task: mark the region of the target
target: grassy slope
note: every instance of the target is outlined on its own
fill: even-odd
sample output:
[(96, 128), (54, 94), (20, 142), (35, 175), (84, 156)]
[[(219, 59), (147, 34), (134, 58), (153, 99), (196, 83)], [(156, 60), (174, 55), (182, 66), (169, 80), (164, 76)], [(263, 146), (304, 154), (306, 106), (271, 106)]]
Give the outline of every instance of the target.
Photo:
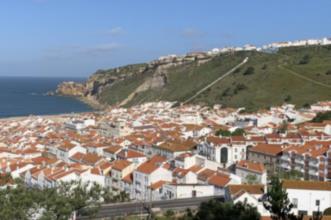
[[(195, 62), (182, 66), (173, 68), (169, 71), (167, 84), (164, 88), (151, 90), (138, 94), (128, 105), (138, 104), (142, 102), (163, 100), (176, 101), (183, 101), (243, 60), (245, 56), (249, 56), (249, 62), (238, 71), (218, 83), (210, 89), (196, 98), (193, 102), (211, 104), (219, 103), (226, 106), (235, 107), (245, 106), (253, 110), (262, 107), (267, 107), (281, 104), (286, 100), (299, 106), (321, 100), (331, 99), (331, 89), (313, 83), (300, 78), (290, 73), (289, 69), (324, 84), (331, 85), (331, 75), (325, 75), (326, 71), (331, 69), (331, 47), (301, 47), (299, 48), (289, 48), (280, 50), (277, 54), (269, 54), (257, 52), (238, 52), (234, 54), (222, 55), (205, 64), (198, 66)], [(150, 71), (142, 76), (136, 76), (121, 82), (119, 82), (104, 91), (102, 95), (102, 101), (112, 104), (124, 99), (148, 77), (154, 74)], [(309, 54), (311, 58), (309, 63), (304, 65), (299, 65), (300, 61), (305, 54)], [(255, 70), (253, 75), (243, 75), (248, 66), (253, 66)]]

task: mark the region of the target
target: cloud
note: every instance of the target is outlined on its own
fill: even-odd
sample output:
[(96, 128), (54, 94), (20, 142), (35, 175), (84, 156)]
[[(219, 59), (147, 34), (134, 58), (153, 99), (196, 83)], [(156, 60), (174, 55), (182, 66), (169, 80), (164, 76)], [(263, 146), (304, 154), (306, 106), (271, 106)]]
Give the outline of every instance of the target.
[(188, 28), (184, 28), (181, 33), (181, 37), (182, 36), (186, 38), (199, 38), (204, 36), (205, 34), (205, 33), (195, 28), (189, 27)]
[(46, 49), (44, 52), (44, 58), (49, 59), (67, 59), (80, 56), (94, 56), (99, 55), (110, 54), (121, 47), (122, 45), (115, 42), (111, 42), (111, 43), (102, 44), (90, 46), (70, 45), (51, 48)]
[(125, 32), (123, 28), (121, 27), (115, 27), (107, 31), (106, 32), (106, 33), (112, 36), (118, 36), (124, 33)]
[(117, 49), (121, 47), (121, 45), (113, 42), (113, 43), (104, 44), (98, 45), (96, 45), (92, 47), (88, 47), (83, 49), (82, 52), (84, 53), (93, 54), (108, 53), (112, 52)]

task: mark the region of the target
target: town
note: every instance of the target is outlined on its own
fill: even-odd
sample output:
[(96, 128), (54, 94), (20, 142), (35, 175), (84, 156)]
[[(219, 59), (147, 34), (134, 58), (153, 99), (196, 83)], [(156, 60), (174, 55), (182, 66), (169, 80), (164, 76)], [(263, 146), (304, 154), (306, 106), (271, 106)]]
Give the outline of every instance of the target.
[[(43, 188), (55, 187), (62, 182), (79, 181), (87, 183), (95, 183), (108, 188), (115, 194), (124, 193), (133, 201), (155, 201), (214, 196), (221, 196), (234, 203), (246, 201), (257, 209), (261, 216), (270, 216), (270, 212), (263, 207), (261, 199), (266, 191), (270, 177), (275, 174), (283, 177), (283, 185), (294, 208), (292, 211), (296, 214), (312, 215), (319, 210), (323, 211), (331, 206), (331, 172), (329, 168), (331, 164), (331, 121), (311, 122), (317, 115), (331, 110), (331, 101), (323, 101), (297, 110), (294, 105), (288, 104), (256, 112), (246, 112), (244, 108), (235, 109), (227, 108), (217, 105), (210, 107), (195, 105), (185, 105), (179, 106), (170, 102), (161, 102), (147, 103), (128, 108), (110, 107), (105, 111), (48, 116), (33, 116), (18, 118), (0, 119), (0, 171), (2, 176), (8, 174), (14, 179), (19, 178), (28, 186)], [(13, 182), (2, 183), (2, 188), (10, 186)]]
[(331, 37), (323, 37), (325, 38), (317, 39), (296, 40), (294, 41), (274, 42), (269, 44), (263, 45), (260, 47), (251, 44), (247, 44), (243, 46), (237, 46), (218, 48), (214, 48), (208, 51), (204, 52), (197, 52), (189, 53), (186, 55), (182, 56), (174, 54), (158, 57), (158, 61), (164, 62), (172, 60), (179, 60), (186, 59), (186, 60), (191, 58), (200, 59), (208, 58), (210, 56), (215, 56), (221, 54), (233, 52), (244, 51), (257, 51), (273, 53), (274, 52), (281, 48), (291, 47), (314, 46), (320, 46), (331, 45)]

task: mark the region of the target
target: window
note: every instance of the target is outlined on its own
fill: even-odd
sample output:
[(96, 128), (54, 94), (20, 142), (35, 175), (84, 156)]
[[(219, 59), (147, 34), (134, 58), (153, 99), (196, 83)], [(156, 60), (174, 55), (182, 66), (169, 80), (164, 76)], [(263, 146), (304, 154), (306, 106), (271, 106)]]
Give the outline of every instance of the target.
[(297, 198), (293, 198), (292, 200), (293, 208), (298, 208), (298, 199)]
[(320, 204), (320, 200), (316, 200), (315, 203), (316, 206), (319, 206)]

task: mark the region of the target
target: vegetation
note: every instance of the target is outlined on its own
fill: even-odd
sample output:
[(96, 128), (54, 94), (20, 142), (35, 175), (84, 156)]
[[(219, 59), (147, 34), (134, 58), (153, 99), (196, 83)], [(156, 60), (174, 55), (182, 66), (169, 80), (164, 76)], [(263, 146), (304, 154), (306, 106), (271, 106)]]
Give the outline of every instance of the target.
[(331, 111), (326, 111), (328, 112), (320, 112), (313, 118), (312, 122), (322, 122), (326, 120), (331, 120)]
[(253, 207), (248, 204), (240, 203), (232, 204), (234, 203), (222, 203), (216, 200), (211, 200), (209, 201), (201, 204), (198, 211), (194, 217), (193, 219), (196, 220), (259, 220), (260, 216), (256, 208)]
[[(255, 110), (281, 104), (285, 102), (290, 102), (300, 107), (307, 103), (312, 103), (322, 100), (329, 100), (331, 97), (330, 88), (297, 76), (299, 75), (327, 85), (331, 85), (331, 78), (328, 72), (331, 68), (331, 46), (308, 46), (306, 47), (298, 47), (282, 48), (276, 53), (268, 53), (253, 51), (243, 51), (220, 55), (215, 57), (210, 61), (204, 64), (200, 64), (193, 62), (168, 69), (166, 75), (167, 81), (166, 85), (161, 88), (149, 89), (143, 92), (135, 94), (131, 100), (127, 105), (129, 106), (143, 102), (164, 100), (169, 101), (183, 101), (190, 97), (202, 88), (212, 82), (226, 72), (242, 61), (245, 57), (249, 57), (248, 62), (243, 66), (235, 70), (235, 72), (217, 83), (192, 101), (193, 103), (211, 105), (216, 104), (221, 104), (227, 107), (246, 107), (246, 109)], [(155, 74), (155, 70), (151, 69), (141, 74), (134, 74), (124, 80), (116, 82), (111, 86), (103, 90), (100, 95), (100, 100), (105, 103), (114, 104), (118, 103), (127, 97), (144, 82)], [(147, 65), (141, 64), (122, 69), (117, 72), (115, 70), (107, 71), (111, 74), (126, 74), (131, 71), (135, 71)]]
[(300, 65), (304, 65), (309, 63), (311, 58), (310, 55), (306, 54), (307, 55), (304, 55), (302, 59), (301, 59), (299, 63)]
[(279, 178), (282, 179), (297, 180), (301, 180), (303, 177), (302, 173), (298, 171), (294, 170), (290, 170), (292, 171), (278, 171), (277, 173)]
[(58, 187), (41, 189), (33, 187), (28, 187), (23, 183), (19, 181), (16, 181), (16, 187), (10, 187), (0, 190), (0, 219), (35, 219), (44, 220), (48, 219), (61, 220), (66, 220), (75, 212), (79, 215), (81, 214), (89, 216), (93, 216), (98, 212), (100, 205), (104, 202), (114, 202), (119, 199), (115, 197), (107, 190), (102, 188), (96, 184), (84, 184), (80, 182), (61, 183)]
[(272, 218), (275, 220), (297, 220), (302, 219), (302, 216), (297, 217), (290, 213), (293, 207), (293, 204), (291, 204), (288, 198), (286, 190), (282, 188), (282, 183), (278, 177), (275, 176), (271, 178), (271, 182), (267, 192), (266, 197), (263, 203), (264, 207), (272, 214)]
[(230, 131), (221, 129), (216, 132), (215, 135), (220, 136), (228, 137), (231, 136), (243, 136), (245, 133), (244, 129), (237, 128), (235, 131), (231, 132)]
[(250, 66), (249, 66), (243, 74), (244, 75), (249, 75), (254, 74), (255, 71), (254, 67)]
[(247, 178), (245, 178), (248, 184), (257, 184), (258, 182), (257, 176), (252, 174), (250, 174), (245, 177)]

